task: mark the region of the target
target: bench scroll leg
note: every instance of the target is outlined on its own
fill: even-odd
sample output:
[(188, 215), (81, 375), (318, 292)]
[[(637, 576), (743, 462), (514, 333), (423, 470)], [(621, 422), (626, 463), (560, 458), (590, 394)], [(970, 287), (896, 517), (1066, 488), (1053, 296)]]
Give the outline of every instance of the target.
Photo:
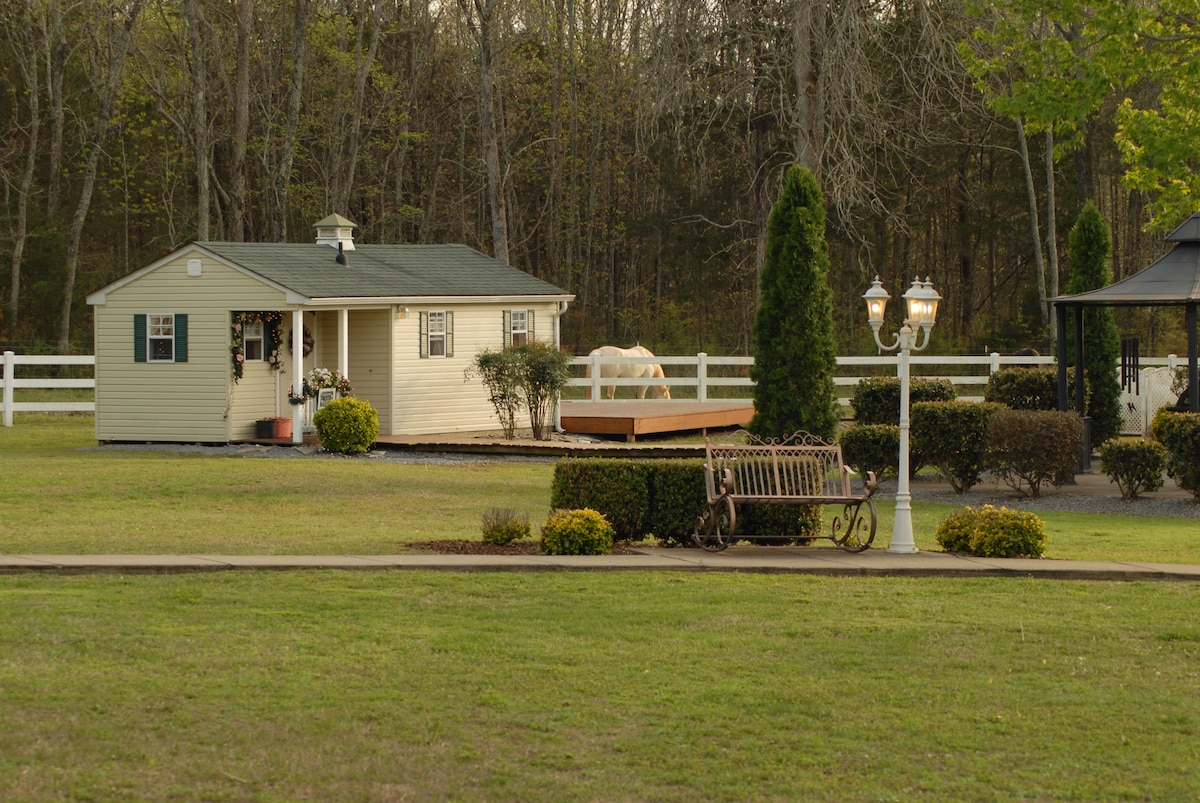
[(732, 533), (736, 525), (736, 507), (729, 497), (721, 497), (709, 505), (704, 514), (698, 517), (692, 539), (696, 545), (708, 551), (717, 552), (724, 550), (732, 541)]
[[(869, 498), (848, 503), (844, 506), (842, 515), (834, 518), (832, 524), (832, 539), (839, 548), (851, 552), (861, 552), (870, 547), (874, 540), (876, 528), (876, 512), (873, 499)], [(862, 510), (864, 503), (868, 510)]]

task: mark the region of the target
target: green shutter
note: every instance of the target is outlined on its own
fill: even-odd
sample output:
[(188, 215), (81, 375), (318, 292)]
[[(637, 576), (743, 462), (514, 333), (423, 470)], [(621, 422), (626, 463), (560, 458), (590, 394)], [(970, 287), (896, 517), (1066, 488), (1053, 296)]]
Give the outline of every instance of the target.
[(187, 314), (175, 314), (174, 319), (174, 362), (188, 362), (188, 318)]
[(429, 357), (428, 318), (428, 312), (419, 312), (419, 358), (424, 359)]
[(527, 337), (530, 342), (535, 340), (534, 310), (527, 310)]
[(143, 363), (147, 361), (147, 314), (135, 314), (133, 324), (134, 350), (134, 361)]
[(506, 348), (512, 344), (511, 317), (511, 312), (505, 309), (502, 313), (502, 345)]
[(450, 358), (454, 356), (453, 337), (453, 312), (448, 310), (445, 314), (445, 327), (446, 357)]

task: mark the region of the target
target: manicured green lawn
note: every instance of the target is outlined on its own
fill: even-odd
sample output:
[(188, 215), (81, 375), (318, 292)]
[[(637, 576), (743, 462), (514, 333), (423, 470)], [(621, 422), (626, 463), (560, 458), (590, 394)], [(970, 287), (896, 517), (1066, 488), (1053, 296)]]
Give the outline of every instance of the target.
[[(322, 460), (222, 457), (96, 448), (90, 416), (21, 416), (13, 428), (0, 428), (0, 505), (7, 526), (0, 531), (0, 552), (24, 554), (394, 554), (414, 541), (479, 537), (479, 516), (496, 505), (528, 514), (537, 528), (548, 512), (553, 465), (548, 463), (467, 463), (436, 465), (386, 463), (367, 458)], [(1200, 563), (1200, 520), (1075, 514), (1042, 514), (1048, 535), (1046, 558), (1057, 559)], [(913, 505), (917, 547), (938, 550), (934, 535), (939, 519), (957, 507), (919, 503)], [(877, 546), (886, 547), (891, 530), (893, 502), (880, 498)]]
[[(0, 800), (835, 800), (1185, 800), (1200, 787), (1200, 587), (1190, 583), (1055, 582), (1010, 578), (868, 578), (686, 573), (483, 573), (305, 571), (122, 576), (10, 574), (0, 580)], [(552, 466), (545, 464), (426, 466), (343, 460), (227, 458), (94, 449), (89, 419), (40, 416), (0, 432), (0, 552), (387, 553), (413, 540), (478, 536), (478, 514), (495, 504), (524, 510), (538, 522), (547, 510)], [(1047, 514), (1048, 557), (1195, 562), (1200, 528), (1192, 521)], [(930, 550), (941, 508), (914, 507), (918, 546)], [(890, 505), (884, 502), (880, 542), (890, 530)]]
[(1052, 582), (1017, 579), (911, 579), (712, 574), (313, 572), (136, 576), (0, 576), (0, 799), (11, 800), (898, 800), (1188, 800), (1200, 786), (1200, 586), (1183, 583)]

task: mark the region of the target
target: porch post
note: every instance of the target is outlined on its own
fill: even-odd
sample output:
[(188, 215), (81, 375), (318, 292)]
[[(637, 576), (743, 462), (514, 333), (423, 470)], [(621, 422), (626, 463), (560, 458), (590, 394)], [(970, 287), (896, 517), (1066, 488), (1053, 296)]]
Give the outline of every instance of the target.
[(1188, 354), (1188, 364), (1189, 412), (1194, 413), (1200, 412), (1200, 383), (1198, 375), (1198, 329), (1197, 314), (1198, 304), (1189, 302), (1185, 310), (1185, 321), (1187, 332)]
[(344, 377), (349, 377), (348, 366), (348, 309), (342, 308), (338, 310), (338, 359), (337, 370)]
[[(292, 311), (293, 392), (298, 395), (302, 393), (304, 375), (303, 370), (303, 310), (298, 308)], [(302, 417), (304, 405), (292, 404), (292, 436), (293, 444), (299, 445), (303, 443), (303, 436)]]

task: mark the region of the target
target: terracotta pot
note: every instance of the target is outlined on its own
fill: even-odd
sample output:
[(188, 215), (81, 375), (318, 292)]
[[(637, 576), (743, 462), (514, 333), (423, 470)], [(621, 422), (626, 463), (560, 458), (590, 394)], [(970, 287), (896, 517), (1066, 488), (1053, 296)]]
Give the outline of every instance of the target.
[(291, 418), (274, 418), (274, 438), (291, 438), (292, 434), (292, 424), (293, 422)]

